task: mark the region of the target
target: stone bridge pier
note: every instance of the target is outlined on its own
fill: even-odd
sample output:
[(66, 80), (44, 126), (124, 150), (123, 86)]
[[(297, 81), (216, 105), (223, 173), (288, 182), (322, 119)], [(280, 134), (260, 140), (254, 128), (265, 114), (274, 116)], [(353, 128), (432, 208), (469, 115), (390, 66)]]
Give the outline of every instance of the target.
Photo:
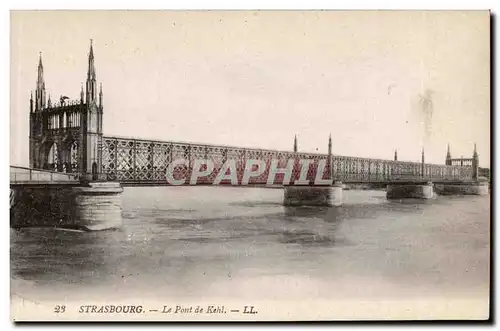
[(422, 199), (430, 199), (435, 198), (434, 185), (432, 182), (428, 182), (424, 183), (396, 183), (388, 184), (386, 190), (386, 196), (388, 200), (395, 199), (403, 199), (407, 198)]
[(120, 228), (122, 224), (121, 210), (122, 212), (121, 195), (123, 189), (119, 183), (111, 182), (95, 182), (82, 185), (11, 185), (11, 195), (10, 220), (12, 228), (35, 227), (51, 227), (89, 231), (93, 231)]
[[(401, 183), (395, 182), (386, 184), (386, 198), (389, 200), (414, 199), (433, 199), (440, 195), (489, 195), (489, 183), (485, 181), (453, 182), (438, 182), (434, 183), (430, 182), (411, 182)], [(343, 183), (338, 181), (331, 186), (284, 186), (284, 206), (341, 206), (343, 197)]]
[(438, 182), (416, 183), (393, 183), (387, 185), (387, 199), (403, 199), (407, 198), (426, 199), (430, 199), (434, 198), (438, 195), (489, 195), (489, 185), (488, 181), (478, 180), (475, 181)]
[(284, 206), (338, 206), (342, 205), (342, 200), (343, 186), (341, 182), (336, 182), (330, 186), (284, 186)]
[(489, 195), (489, 181), (480, 179), (477, 181), (473, 182), (441, 183), (435, 183), (434, 188), (435, 192), (440, 195)]

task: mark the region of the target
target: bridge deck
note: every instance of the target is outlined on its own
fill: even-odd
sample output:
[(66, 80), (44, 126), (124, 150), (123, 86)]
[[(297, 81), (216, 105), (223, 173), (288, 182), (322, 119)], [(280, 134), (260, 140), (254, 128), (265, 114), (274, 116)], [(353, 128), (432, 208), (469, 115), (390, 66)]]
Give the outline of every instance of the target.
[(10, 184), (13, 185), (74, 185), (79, 183), (78, 175), (74, 174), (70, 174), (50, 171), (46, 170), (38, 169), (33, 169), (25, 167), (15, 166), (10, 166)]
[[(160, 186), (221, 186), (226, 187), (230, 186), (241, 187), (254, 187), (277, 188), (282, 188), (286, 186), (296, 186), (292, 184), (292, 185), (275, 184), (269, 185), (265, 183), (251, 183), (244, 185), (233, 185), (229, 183), (223, 183), (215, 185), (210, 183), (198, 183), (194, 185), (187, 183), (180, 185), (172, 185), (165, 181), (121, 181), (121, 185), (125, 187), (137, 187)], [(477, 182), (472, 180), (433, 180), (426, 179), (422, 180), (395, 180), (373, 181), (346, 181), (341, 183), (346, 184), (380, 185), (397, 184), (424, 184), (430, 182), (437, 184), (468, 184)], [(308, 185), (296, 185), (299, 186), (326, 186), (324, 185), (317, 185), (312, 184)]]
[[(15, 166), (10, 166), (10, 185), (34, 186), (51, 185), (79, 185), (79, 175), (75, 174), (61, 173), (52, 171)], [(430, 182), (436, 183), (463, 184), (471, 183), (476, 181), (470, 178), (459, 179), (454, 177), (445, 178), (439, 177), (435, 178), (426, 176), (394, 176), (390, 178), (381, 179), (377, 177), (360, 179), (354, 178), (347, 178), (350, 174), (344, 174), (344, 178), (338, 178), (342, 183), (348, 184), (384, 185), (397, 183), (402, 184), (414, 184)], [(165, 179), (132, 179), (127, 178), (123, 179), (110, 179), (109, 181), (119, 182), (124, 186), (174, 186)], [(272, 185), (268, 185), (265, 180), (250, 181), (247, 185), (238, 185), (236, 186), (249, 187), (283, 188), (284, 184), (278, 182)], [(212, 181), (198, 181), (195, 185), (204, 186), (213, 186)], [(223, 186), (227, 186), (231, 185), (228, 181), (224, 181), (217, 185)], [(191, 186), (188, 180), (180, 186)], [(314, 186), (313, 183), (308, 186)]]

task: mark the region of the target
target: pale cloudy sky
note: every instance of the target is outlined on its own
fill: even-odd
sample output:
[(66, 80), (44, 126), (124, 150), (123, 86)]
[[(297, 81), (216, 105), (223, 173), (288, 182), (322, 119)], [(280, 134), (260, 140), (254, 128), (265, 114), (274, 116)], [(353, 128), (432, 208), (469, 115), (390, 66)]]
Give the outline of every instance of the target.
[[(426, 161), (443, 164), (448, 141), (454, 157), (470, 157), (476, 141), (482, 167), (490, 164), (490, 64), (489, 33), (490, 21), (488, 12), (344, 12), (310, 11), (268, 12), (98, 11), (18, 12), (11, 13), (11, 164), (28, 165), (29, 94), (36, 86), (38, 55), (42, 51), (46, 86), (55, 101), (63, 94), (78, 100), (81, 83), (86, 79), (89, 39), (93, 39), (98, 82), (103, 83), (104, 101), (104, 134), (170, 140), (292, 150), (294, 133), (298, 135), (299, 150), (326, 152), (328, 135), (333, 135), (333, 154), (392, 159), (395, 147), (401, 160), (419, 161), (421, 148), (425, 145)], [(420, 101), (426, 94), (432, 98), (433, 109), (425, 109)]]

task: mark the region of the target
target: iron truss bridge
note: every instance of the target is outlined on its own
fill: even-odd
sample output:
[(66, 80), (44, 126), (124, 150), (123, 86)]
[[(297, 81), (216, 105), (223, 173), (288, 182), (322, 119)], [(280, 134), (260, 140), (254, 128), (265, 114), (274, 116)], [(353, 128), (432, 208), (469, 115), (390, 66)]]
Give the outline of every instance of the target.
[[(265, 162), (265, 171), (248, 181), (248, 185), (267, 185), (273, 159), (278, 168), (286, 168), (289, 160), (293, 160), (293, 168), (290, 180), (292, 184), (301, 177), (301, 169), (300, 160), (311, 160), (305, 177), (313, 184), (319, 170), (323, 170), (319, 178), (351, 183), (420, 182), (424, 181), (443, 182), (473, 181), (473, 168), (471, 160), (467, 159), (458, 165), (445, 165), (377, 159), (321, 154), (235, 147), (135, 139), (119, 137), (105, 136), (102, 141), (102, 171), (107, 180), (120, 182), (124, 184), (151, 185), (169, 185), (166, 169), (172, 168), (174, 179), (186, 178), (185, 185), (212, 185), (223, 166), (229, 159), (234, 161), (238, 183), (242, 183), (246, 166), (248, 160), (259, 160)], [(195, 183), (189, 183), (193, 171), (194, 161), (200, 159), (212, 161), (214, 169), (210, 174), (196, 179)], [(282, 185), (286, 174), (277, 173), (273, 182), (276, 185)], [(185, 164), (179, 164), (173, 167), (172, 162), (179, 159), (185, 160)], [(231, 180), (225, 179), (215, 184), (231, 184)], [(324, 168), (319, 165), (323, 162)]]

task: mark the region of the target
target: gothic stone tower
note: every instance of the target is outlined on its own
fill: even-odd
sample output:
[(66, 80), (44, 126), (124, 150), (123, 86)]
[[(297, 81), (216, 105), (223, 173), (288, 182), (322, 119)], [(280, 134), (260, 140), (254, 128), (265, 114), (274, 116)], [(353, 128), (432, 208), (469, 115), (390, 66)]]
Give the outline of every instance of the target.
[(92, 41), (88, 58), (88, 66), (85, 95), (82, 87), (80, 94), (80, 100), (70, 100), (65, 96), (61, 96), (59, 102), (52, 104), (50, 94), (46, 103), (46, 96), (41, 55), (38, 66), (38, 74), (35, 98), (31, 94), (30, 105), (30, 167), (47, 169), (55, 171), (81, 174), (84, 178), (97, 180), (102, 170), (102, 153), (101, 149), (102, 139), (103, 98), (102, 85), (97, 96), (97, 84)]
[[(91, 40), (90, 50), (88, 60), (88, 68), (86, 86), (86, 104), (84, 117), (82, 128), (82, 139), (84, 147), (84, 152), (82, 156), (82, 172), (96, 174), (102, 172), (102, 128), (103, 102), (102, 85), (100, 86), (99, 95), (99, 102), (97, 99), (97, 91), (96, 72), (94, 62), (93, 46)], [(94, 174), (94, 179), (97, 179)]]

